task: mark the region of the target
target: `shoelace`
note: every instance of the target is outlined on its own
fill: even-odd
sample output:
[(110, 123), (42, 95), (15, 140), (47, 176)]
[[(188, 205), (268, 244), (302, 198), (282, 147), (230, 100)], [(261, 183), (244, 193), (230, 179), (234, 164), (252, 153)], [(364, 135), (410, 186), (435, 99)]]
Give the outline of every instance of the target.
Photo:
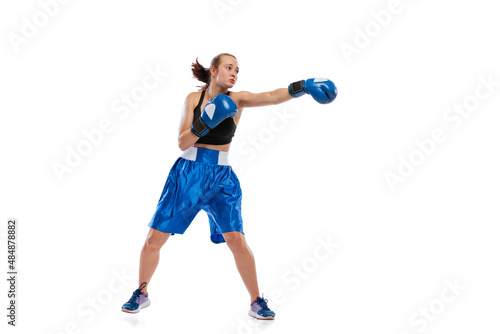
[(145, 282), (143, 282), (140, 286), (139, 288), (134, 291), (132, 296), (129, 300), (128, 303), (135, 303), (137, 298), (141, 293), (142, 289), (143, 290), (147, 283)]
[(141, 290), (138, 289), (134, 291), (132, 296), (129, 300), (128, 302), (129, 304), (136, 303), (136, 300), (139, 295), (140, 295), (141, 291)]
[(267, 305), (268, 300), (263, 298), (264, 296), (263, 294), (261, 300), (259, 304), (261, 307), (263, 309), (267, 311), (271, 311), (270, 310)]

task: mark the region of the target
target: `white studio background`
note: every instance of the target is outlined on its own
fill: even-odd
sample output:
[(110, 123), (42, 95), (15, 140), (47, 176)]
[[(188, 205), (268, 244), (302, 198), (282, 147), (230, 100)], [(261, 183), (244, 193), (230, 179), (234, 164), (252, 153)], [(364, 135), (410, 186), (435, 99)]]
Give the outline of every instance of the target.
[[(2, 2), (0, 12), (2, 34), (0, 72), (0, 107), (2, 258), (6, 263), (6, 219), (18, 218), (18, 327), (8, 326), (4, 311), (2, 327), (12, 331), (48, 333), (170, 332), (181, 333), (286, 333), (290, 332), (343, 333), (461, 333), (498, 331), (500, 273), (498, 269), (499, 175), (500, 48), (497, 41), (500, 22), (491, 0), (462, 1), (398, 0), (362, 1), (266, 1), (262, 0), (130, 1), (27, 0)], [(339, 95), (333, 103), (321, 106), (308, 95), (281, 105), (245, 110), (229, 154), (242, 184), (245, 233), (256, 258), (260, 289), (277, 315), (274, 322), (254, 321), (247, 316), (248, 296), (227, 246), (210, 243), (207, 216), (201, 211), (185, 234), (173, 236), (162, 249), (160, 263), (150, 285), (151, 307), (134, 316), (119, 311), (137, 286), (139, 256), (155, 207), (172, 164), (181, 153), (177, 145), (178, 122), (185, 97), (200, 84), (191, 78), (190, 65), (197, 58), (206, 66), (221, 51), (236, 55), (241, 72), (235, 90), (270, 91), (301, 79), (326, 76), (337, 84)], [(53, 163), (67, 164), (66, 159), (72, 160), (71, 170), (58, 177)], [(7, 306), (7, 280), (1, 280), (1, 305)], [(140, 90), (146, 77), (157, 79), (153, 89)], [(69, 157), (79, 147), (87, 156)]]

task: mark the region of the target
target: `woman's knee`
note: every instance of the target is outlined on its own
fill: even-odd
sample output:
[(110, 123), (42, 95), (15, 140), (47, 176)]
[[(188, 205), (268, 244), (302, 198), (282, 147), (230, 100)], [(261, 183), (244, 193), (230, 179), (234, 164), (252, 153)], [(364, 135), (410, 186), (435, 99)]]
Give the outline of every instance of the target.
[(244, 235), (240, 232), (227, 232), (229, 233), (224, 233), (223, 236), (229, 248), (236, 250), (247, 248), (246, 240), (245, 239)]
[(159, 251), (168, 239), (171, 234), (169, 233), (165, 233), (151, 228), (146, 239), (144, 246), (145, 249), (149, 251)]

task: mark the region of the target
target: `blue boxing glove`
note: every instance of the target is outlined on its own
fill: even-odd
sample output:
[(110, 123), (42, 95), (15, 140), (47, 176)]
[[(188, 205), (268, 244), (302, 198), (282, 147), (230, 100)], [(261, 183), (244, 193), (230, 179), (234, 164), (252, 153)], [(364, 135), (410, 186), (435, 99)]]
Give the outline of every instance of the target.
[(330, 103), (336, 98), (337, 94), (337, 89), (333, 82), (327, 79), (319, 78), (313, 78), (311, 79), (298, 81), (293, 83), (289, 85), (288, 89), (291, 96), (295, 98), (299, 97), (307, 93), (311, 95), (318, 103), (325, 104)]
[(227, 95), (219, 94), (207, 103), (200, 116), (192, 123), (191, 130), (196, 136), (200, 137), (204, 136), (209, 133), (210, 130), (214, 128), (224, 120), (230, 117), (234, 117), (238, 113), (237, 107), (232, 99)]

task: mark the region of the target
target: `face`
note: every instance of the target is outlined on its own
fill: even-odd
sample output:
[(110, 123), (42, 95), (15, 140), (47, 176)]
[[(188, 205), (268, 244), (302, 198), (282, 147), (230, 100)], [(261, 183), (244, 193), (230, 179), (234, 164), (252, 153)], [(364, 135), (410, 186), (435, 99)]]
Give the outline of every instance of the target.
[[(235, 84), (237, 80), (239, 71), (238, 64), (237, 60), (233, 57), (229, 56), (222, 56), (221, 62), (215, 75), (218, 83), (231, 89)], [(214, 74), (214, 72), (211, 73)]]

